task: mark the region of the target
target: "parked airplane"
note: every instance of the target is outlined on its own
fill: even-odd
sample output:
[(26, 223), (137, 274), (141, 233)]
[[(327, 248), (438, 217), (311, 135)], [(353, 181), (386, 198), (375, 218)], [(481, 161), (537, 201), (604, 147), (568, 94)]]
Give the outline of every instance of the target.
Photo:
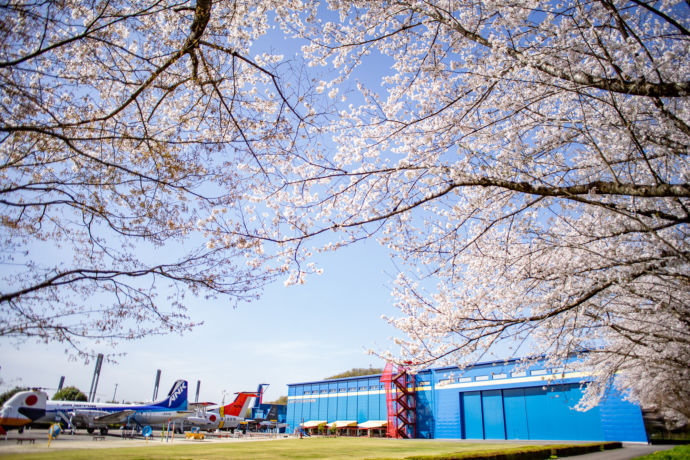
[(196, 406), (196, 414), (184, 419), (184, 424), (190, 424), (197, 427), (202, 430), (228, 429), (234, 431), (244, 419), (244, 415), (249, 407), (253, 399), (260, 395), (256, 392), (240, 392), (232, 403), (222, 406), (207, 406), (203, 404), (189, 404), (193, 407)]
[(140, 426), (155, 424), (162, 424), (171, 419), (178, 419), (189, 415), (190, 413), (187, 409), (187, 380), (178, 380), (174, 384), (168, 395), (165, 399), (147, 404), (122, 404), (69, 401), (48, 401), (46, 405), (46, 414), (39, 422), (65, 421), (68, 425), (78, 428), (86, 428), (90, 434), (98, 427), (102, 436), (108, 433), (108, 425), (115, 424), (135, 425)]
[(39, 419), (45, 415), (46, 409), (47, 393), (37, 390), (31, 390), (29, 391), (22, 391), (17, 393), (7, 400), (0, 410), (0, 434), (6, 434), (6, 430), (15, 429), (23, 430), (23, 427), (34, 421)]
[(278, 409), (279, 405), (271, 405), (270, 409), (261, 417), (256, 417), (251, 420), (247, 420), (248, 426), (251, 430), (262, 431), (266, 430), (283, 429), (287, 427), (287, 423), (278, 421), (280, 417)]
[(258, 417), (254, 419), (254, 422), (260, 423), (267, 422), (275, 422), (279, 418), (278, 414), (278, 410), (279, 404), (271, 404), (271, 405), (267, 413), (262, 417)]

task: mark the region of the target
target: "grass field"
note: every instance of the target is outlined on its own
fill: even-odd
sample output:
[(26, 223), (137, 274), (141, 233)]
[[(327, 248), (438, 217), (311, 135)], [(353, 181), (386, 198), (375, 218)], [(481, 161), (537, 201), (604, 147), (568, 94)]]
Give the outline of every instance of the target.
[(0, 456), (1, 460), (12, 459), (87, 459), (110, 460), (185, 459), (372, 459), (401, 459), (407, 456), (418, 455), (436, 455), (456, 452), (473, 451), (501, 450), (521, 446), (521, 444), (506, 444), (476, 443), (417, 440), (400, 440), (369, 438), (314, 438), (310, 439), (291, 439), (285, 440), (231, 443), (209, 443), (162, 445), (153, 443), (139, 447), (63, 450), (31, 454), (27, 452)]
[(636, 458), (642, 460), (685, 460), (690, 459), (690, 445), (680, 445), (673, 448), (673, 449), (656, 452), (652, 454)]

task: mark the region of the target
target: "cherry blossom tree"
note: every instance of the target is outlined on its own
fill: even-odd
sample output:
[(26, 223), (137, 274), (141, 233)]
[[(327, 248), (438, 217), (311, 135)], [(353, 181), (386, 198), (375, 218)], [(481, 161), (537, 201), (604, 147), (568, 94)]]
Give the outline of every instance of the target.
[[(557, 368), (574, 354), (581, 358), (573, 367), (593, 375), (581, 408), (595, 404), (613, 381), (639, 402), (690, 417), (690, 319), (688, 313), (688, 146), (690, 139), (689, 7), (685, 2), (607, 1), (579, 2), (333, 1), (315, 1), (217, 2), (95, 1), (3, 4), (0, 48), (1, 218), (3, 233), (2, 335), (64, 341), (78, 348), (82, 338), (113, 340), (191, 327), (194, 323), (184, 311), (186, 293), (247, 298), (264, 282), (291, 269), (287, 282), (300, 282), (317, 268), (307, 262), (313, 253), (375, 236), (403, 263), (394, 289), (401, 315), (388, 320), (400, 329), (398, 361), (417, 369), (434, 363), (464, 365), (507, 341), (519, 355), (544, 356)], [(249, 56), (252, 44), (274, 21), (287, 33), (309, 41), (303, 52), (316, 71), (330, 75), (313, 89), (325, 98), (304, 97), (311, 82), (296, 72), (289, 87), (278, 79), (279, 56)], [(371, 66), (390, 66), (378, 88), (365, 76)]]
[[(292, 15), (284, 27), (311, 41), (304, 50), (312, 65), (337, 72), (317, 87), (343, 105), (328, 128), (338, 146), (333, 150), (315, 147), (297, 159), (276, 163), (286, 182), (280, 190), (264, 190), (274, 206), (275, 237), (293, 243), (296, 261), (310, 253), (304, 237), (329, 239), (315, 249), (329, 249), (374, 235), (405, 263), (393, 289), (401, 316), (387, 319), (401, 331), (400, 353), (385, 355), (415, 369), (434, 364), (464, 365), (503, 343), (513, 344), (516, 355), (546, 356), (549, 366), (560, 367), (573, 355), (580, 358), (570, 369), (587, 371), (593, 378), (579, 407), (594, 406), (614, 381), (633, 400), (671, 410), (677, 417), (690, 417), (690, 295), (688, 230), (690, 198), (688, 159), (690, 140), (690, 12), (687, 2), (634, 0), (481, 2), (396, 0), (383, 2), (332, 0), (327, 4), (340, 15), (329, 21)], [(391, 65), (378, 88), (359, 75), (373, 65)], [(298, 264), (288, 281), (301, 282), (308, 269)]]
[[(11, 1), (0, 4), (0, 205), (2, 286), (0, 296), (0, 337), (62, 342), (75, 354), (90, 353), (86, 344), (138, 338), (152, 334), (186, 330), (196, 323), (186, 312), (186, 294), (223, 295), (235, 300), (252, 299), (264, 283), (275, 277), (275, 269), (262, 267), (260, 244), (246, 240), (226, 238), (219, 246), (207, 242), (201, 231), (214, 233), (214, 215), (233, 214), (236, 225), (242, 226), (239, 202), (251, 180), (238, 174), (234, 165), (248, 160), (263, 168), (262, 156), (270, 145), (272, 153), (289, 144), (305, 120), (297, 111), (299, 80), (289, 88), (278, 79), (279, 56), (249, 54), (253, 42), (270, 28), (269, 11), (280, 12), (280, 2), (130, 0), (52, 1), (38, 2)], [(260, 181), (270, 173), (263, 169), (256, 179)]]

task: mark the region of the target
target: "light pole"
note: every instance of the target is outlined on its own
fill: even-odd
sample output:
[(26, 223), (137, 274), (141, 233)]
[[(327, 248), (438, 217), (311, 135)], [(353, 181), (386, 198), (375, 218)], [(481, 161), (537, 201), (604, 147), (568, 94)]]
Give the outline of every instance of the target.
[(116, 382), (113, 395), (112, 400), (113, 404), (114, 403), (116, 402), (115, 398), (117, 389), (118, 388), (118, 384)]

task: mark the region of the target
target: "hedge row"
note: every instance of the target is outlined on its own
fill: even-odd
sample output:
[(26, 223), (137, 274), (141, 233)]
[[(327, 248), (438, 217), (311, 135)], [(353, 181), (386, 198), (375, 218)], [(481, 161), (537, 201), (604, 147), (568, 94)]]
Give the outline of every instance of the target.
[(620, 448), (623, 446), (620, 442), (605, 442), (599, 443), (568, 445), (532, 446), (526, 446), (518, 448), (510, 448), (501, 450), (462, 452), (431, 456), (416, 456), (406, 457), (405, 460), (463, 460), (467, 459), (480, 460), (538, 460), (579, 455), (588, 453)]

